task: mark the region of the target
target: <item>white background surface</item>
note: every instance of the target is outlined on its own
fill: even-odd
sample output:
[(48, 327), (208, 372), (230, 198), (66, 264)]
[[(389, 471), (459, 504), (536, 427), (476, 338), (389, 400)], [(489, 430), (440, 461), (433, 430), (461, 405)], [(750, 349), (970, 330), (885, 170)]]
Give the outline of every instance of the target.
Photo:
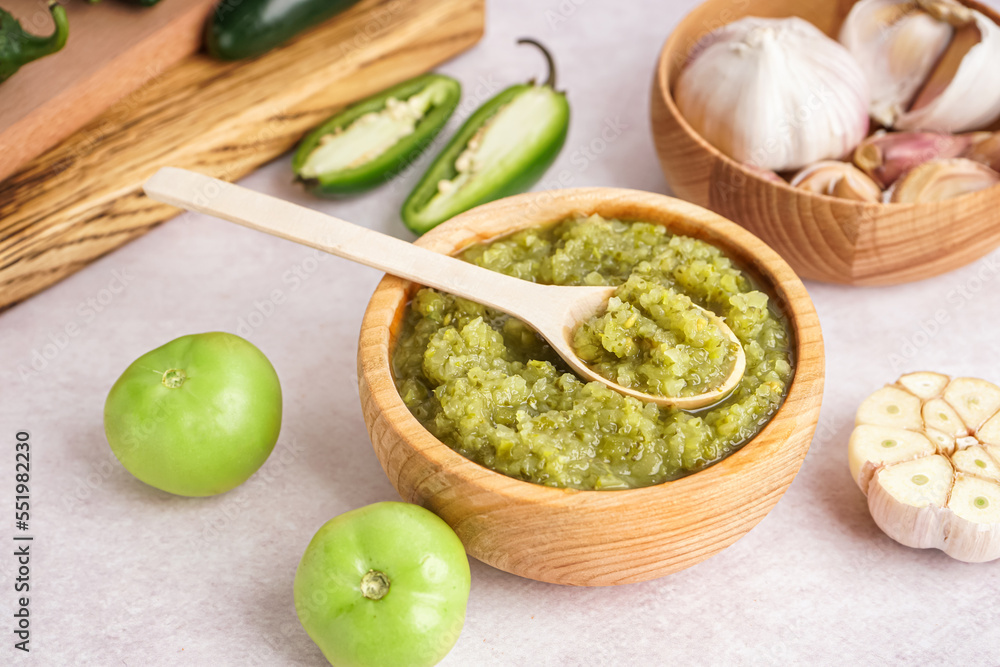
[[(12, 649), (13, 557), (0, 548), (0, 663), (127, 665), (322, 665), (324, 660), (295, 619), (291, 584), (298, 559), (316, 529), (337, 513), (377, 501), (398, 499), (369, 447), (357, 396), (354, 351), (364, 306), (379, 277), (376, 272), (204, 216), (184, 215), (0, 316), (0, 438), (0, 507), (12, 510), (13, 433), (28, 428), (33, 437), (32, 653), (25, 657)], [(658, 581), (606, 589), (572, 589), (525, 580), (472, 561), (473, 583), (465, 631), (444, 665), (716, 664), (997, 664), (1000, 659), (1000, 627), (996, 616), (1000, 563), (970, 565), (897, 545), (878, 531), (847, 471), (845, 449), (856, 406), (864, 396), (904, 371), (927, 368), (1000, 380), (998, 349), (1000, 252), (962, 270), (920, 283), (874, 290), (807, 284), (821, 318), (827, 349), (827, 386), (818, 434), (799, 476), (775, 510), (739, 543), (696, 567)], [(567, 169), (573, 186), (621, 186), (667, 193), (652, 147), (648, 118), (649, 88), (657, 53), (670, 30), (694, 2), (492, 1), (483, 43), (441, 68), (465, 84), (464, 114), (499, 88), (544, 73), (539, 54), (513, 43), (520, 36), (535, 36), (553, 48), (574, 113), (567, 145), (550, 176)], [(268, 355), (281, 377), (286, 406), (282, 434), (272, 457), (249, 483), (219, 498), (185, 500), (136, 482), (113, 458), (103, 436), (102, 404), (113, 381), (135, 357), (179, 335), (220, 329), (245, 335)], [(317, 201), (292, 187), (287, 156), (246, 179), (244, 184), (407, 239), (396, 212), (422, 168), (408, 172), (394, 184), (347, 203)], [(608, 125), (621, 128), (618, 138), (583, 153)], [(6, 514), (0, 540), (14, 532)], [(76, 325), (76, 336), (63, 337), (67, 325)]]

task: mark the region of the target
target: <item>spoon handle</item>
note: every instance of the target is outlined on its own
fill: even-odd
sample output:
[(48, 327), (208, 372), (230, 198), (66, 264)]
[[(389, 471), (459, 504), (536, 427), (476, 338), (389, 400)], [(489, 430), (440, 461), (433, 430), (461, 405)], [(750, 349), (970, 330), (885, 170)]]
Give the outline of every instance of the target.
[(525, 294), (541, 286), (494, 272), (449, 256), (434, 252), (407, 242), (289, 202), (185, 169), (164, 166), (142, 186), (149, 198), (185, 209), (204, 213), (326, 252), (414, 282), (466, 298), (516, 316), (524, 306)]

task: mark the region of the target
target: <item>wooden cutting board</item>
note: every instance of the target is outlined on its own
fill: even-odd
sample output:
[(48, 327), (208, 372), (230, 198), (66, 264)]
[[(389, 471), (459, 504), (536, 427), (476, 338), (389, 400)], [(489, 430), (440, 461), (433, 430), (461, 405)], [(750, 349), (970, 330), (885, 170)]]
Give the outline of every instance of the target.
[(74, 272), (91, 261), (177, 214), (174, 208), (150, 201), (141, 193), (140, 184), (161, 166), (170, 165), (194, 169), (226, 180), (235, 180), (291, 148), (308, 131), (342, 106), (425, 71), (475, 44), (483, 33), (484, 0), (364, 0), (341, 15), (278, 50), (252, 61), (224, 64), (199, 53), (189, 56), (119, 101), (54, 148), (37, 157), (0, 184), (0, 308), (6, 308)]
[[(0, 87), (0, 181), (92, 120), (115, 102), (199, 49), (204, 24), (217, 0), (168, 0), (150, 8), (139, 7), (120, 0), (104, 0), (96, 5), (79, 0), (63, 1), (70, 23), (70, 38), (60, 52), (26, 65)], [(21, 21), (22, 25), (33, 34), (47, 35), (52, 33), (52, 22), (46, 0), (3, 0), (3, 7)]]

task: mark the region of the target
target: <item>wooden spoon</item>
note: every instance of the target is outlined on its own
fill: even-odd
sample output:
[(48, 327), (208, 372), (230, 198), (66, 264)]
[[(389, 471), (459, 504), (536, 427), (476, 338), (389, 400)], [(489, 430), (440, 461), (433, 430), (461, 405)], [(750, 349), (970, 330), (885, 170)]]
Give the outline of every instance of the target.
[(705, 310), (706, 315), (736, 343), (737, 355), (730, 374), (719, 387), (701, 394), (684, 397), (669, 397), (647, 394), (619, 385), (594, 372), (576, 354), (572, 345), (572, 337), (577, 325), (602, 310), (617, 287), (558, 286), (542, 285), (497, 273), (292, 203), (184, 169), (167, 167), (161, 169), (143, 185), (146, 193), (152, 199), (179, 207), (208, 214), (317, 249), (502, 311), (526, 323), (541, 334), (574, 371), (587, 380), (600, 382), (623, 394), (662, 406), (695, 409), (714, 403), (732, 391), (744, 374), (746, 362), (744, 351), (735, 335), (715, 313)]

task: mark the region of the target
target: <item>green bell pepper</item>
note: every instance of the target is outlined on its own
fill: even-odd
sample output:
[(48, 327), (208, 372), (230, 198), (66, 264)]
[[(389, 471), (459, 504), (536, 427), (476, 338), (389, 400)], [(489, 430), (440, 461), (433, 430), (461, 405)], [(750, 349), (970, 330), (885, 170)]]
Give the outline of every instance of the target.
[(363, 192), (390, 180), (420, 155), (440, 132), (456, 108), (461, 94), (461, 85), (453, 78), (436, 74), (426, 74), (399, 84), (353, 105), (333, 116), (305, 137), (294, 155), (292, 166), (298, 180), (317, 195), (340, 196)]
[(6, 11), (0, 8), (0, 82), (4, 81), (16, 73), (23, 65), (61, 50), (67, 41), (69, 30), (68, 20), (64, 7), (54, 2), (50, 2), (49, 7), (55, 26), (53, 33), (45, 37), (33, 35), (25, 31), (19, 21)]
[(565, 94), (555, 90), (555, 67), (550, 53), (536, 41), (523, 39), (517, 42), (532, 44), (542, 50), (550, 68), (547, 80), (541, 85), (530, 82), (509, 87), (481, 106), (465, 123), (451, 141), (436, 158), (405, 202), (400, 215), (410, 231), (421, 234), (455, 215), (484, 203), (526, 190), (535, 184), (556, 159), (566, 139), (570, 110)]
[(462, 542), (446, 523), (432, 512), (416, 505), (398, 502), (381, 502), (344, 513), (323, 525), (309, 543), (296, 572), (293, 586), (295, 607), (300, 622), (331, 664), (340, 667), (429, 667), (438, 663), (456, 643), (463, 627), (470, 588), (470, 567)]
[(235, 60), (255, 57), (279, 46), (301, 32), (319, 24), (355, 4), (360, 0), (222, 0), (216, 6), (213, 15), (206, 25), (206, 47), (211, 56), (225, 60)]

